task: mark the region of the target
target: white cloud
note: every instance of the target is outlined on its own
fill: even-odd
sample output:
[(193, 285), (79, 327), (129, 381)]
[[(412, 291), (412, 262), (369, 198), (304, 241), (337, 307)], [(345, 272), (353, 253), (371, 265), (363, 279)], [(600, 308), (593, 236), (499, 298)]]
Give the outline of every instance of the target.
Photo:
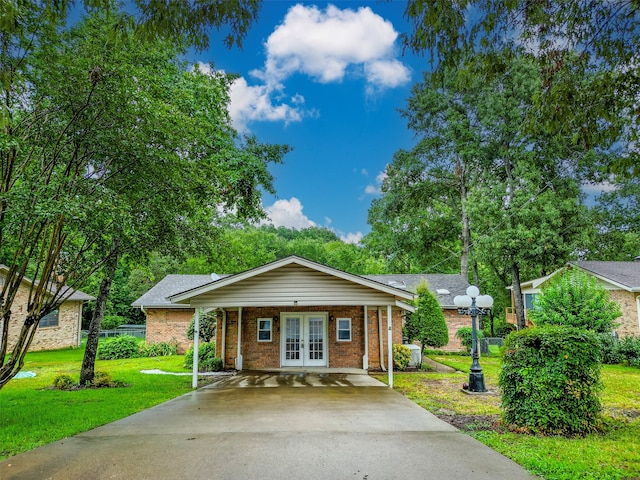
[(340, 239), (345, 243), (353, 244), (356, 245), (360, 244), (361, 241), (363, 237), (363, 235), (360, 231), (355, 233), (349, 233), (345, 235), (343, 234), (340, 235)]
[(277, 200), (273, 205), (263, 208), (267, 214), (268, 218), (267, 223), (270, 223), (277, 227), (283, 226), (289, 228), (300, 229), (317, 226), (318, 225), (303, 214), (303, 206), (297, 197), (293, 197), (289, 200)]
[(274, 92), (268, 85), (249, 86), (244, 78), (238, 77), (232, 84), (229, 91), (230, 97), (229, 112), (234, 128), (239, 131), (246, 131), (248, 121), (283, 121), (287, 123), (301, 121), (306, 112), (298, 107), (304, 103), (304, 98), (299, 94), (290, 99), (294, 106), (283, 103), (275, 104), (272, 97)]
[(371, 87), (379, 89), (384, 88), (393, 88), (407, 83), (410, 79), (410, 70), (398, 60), (392, 60), (382, 60), (369, 63), (365, 67), (365, 72), (367, 81)]
[(606, 192), (611, 192), (620, 187), (608, 181), (604, 181), (596, 183), (582, 183), (582, 189), (585, 193), (590, 194), (600, 194)]
[[(288, 98), (284, 93), (284, 81), (294, 74), (302, 73), (322, 83), (340, 82), (348, 75), (355, 75), (365, 79), (365, 91), (370, 95), (408, 83), (410, 79), (410, 70), (396, 58), (395, 42), (398, 35), (391, 23), (375, 13), (368, 7), (362, 7), (357, 10), (343, 9), (330, 5), (323, 11), (317, 7), (298, 4), (289, 9), (281, 24), (277, 26), (265, 42), (266, 60), (262, 69), (253, 70), (250, 74), (259, 80), (260, 84), (252, 86), (242, 77), (235, 80), (231, 86), (229, 111), (235, 128), (245, 132), (250, 121), (282, 121), (286, 124), (300, 121), (305, 117), (318, 117), (318, 111), (304, 108), (304, 97), (298, 93)], [(200, 64), (201, 71), (211, 70), (208, 65)]]
[(409, 69), (395, 58), (394, 44), (398, 34), (391, 23), (375, 13), (368, 7), (362, 7), (357, 10), (347, 9), (342, 10), (330, 4), (323, 12), (315, 6), (306, 6), (299, 4), (290, 8), (283, 21), (268, 38), (266, 43), (267, 59), (263, 70), (255, 73), (268, 84), (279, 84), (294, 73), (303, 73), (322, 83), (340, 82), (351, 69), (363, 71), (368, 84), (381, 88), (395, 87), (409, 81)]
[(387, 177), (386, 171), (381, 171), (383, 172), (379, 172), (375, 179), (375, 184), (370, 184), (365, 187), (365, 194), (372, 195), (378, 195), (382, 193), (381, 188), (382, 184)]

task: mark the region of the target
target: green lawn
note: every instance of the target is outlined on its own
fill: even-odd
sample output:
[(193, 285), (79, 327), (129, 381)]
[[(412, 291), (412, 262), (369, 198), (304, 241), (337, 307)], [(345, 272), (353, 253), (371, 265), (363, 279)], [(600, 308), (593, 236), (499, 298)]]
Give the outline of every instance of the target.
[(96, 361), (96, 370), (109, 372), (115, 380), (119, 380), (131, 385), (125, 388), (88, 389), (75, 391), (62, 391), (47, 389), (58, 374), (70, 374), (77, 382), (84, 349), (66, 349), (57, 351), (28, 353), (23, 371), (34, 371), (37, 376), (33, 378), (13, 379), (0, 391), (0, 460), (5, 458), (113, 421), (179, 396), (191, 390), (191, 376), (185, 376), (141, 374), (140, 369), (159, 369), (176, 372), (187, 372), (183, 367), (184, 356), (179, 356), (102, 361)]
[[(606, 428), (604, 433), (578, 438), (527, 435), (480, 427), (472, 423), (465, 432), (517, 462), (531, 472), (549, 480), (595, 479), (608, 480), (640, 480), (640, 369), (620, 366), (603, 366), (602, 376), (605, 387), (601, 397), (603, 403)], [(420, 373), (394, 374), (394, 388), (427, 410), (442, 416), (475, 416), (500, 415), (500, 398), (497, 385), (500, 363), (500, 359), (496, 357), (483, 357), (480, 361), (484, 371), (487, 388), (496, 393), (492, 395), (467, 395), (461, 391), (462, 384), (467, 381), (471, 360), (470, 356), (430, 355), (432, 359), (465, 372), (448, 374)], [(386, 376), (379, 376), (380, 380), (386, 381)]]

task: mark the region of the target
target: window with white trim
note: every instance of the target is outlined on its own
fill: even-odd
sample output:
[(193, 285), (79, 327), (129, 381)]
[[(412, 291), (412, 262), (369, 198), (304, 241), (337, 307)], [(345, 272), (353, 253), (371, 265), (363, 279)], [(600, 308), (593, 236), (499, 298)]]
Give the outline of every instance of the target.
[(257, 341), (260, 342), (272, 342), (272, 318), (258, 318)]
[(337, 318), (336, 322), (337, 332), (337, 341), (351, 341), (352, 337), (351, 318)]
[(51, 327), (58, 326), (59, 316), (59, 311), (60, 310), (56, 309), (40, 319), (39, 323), (39, 327)]

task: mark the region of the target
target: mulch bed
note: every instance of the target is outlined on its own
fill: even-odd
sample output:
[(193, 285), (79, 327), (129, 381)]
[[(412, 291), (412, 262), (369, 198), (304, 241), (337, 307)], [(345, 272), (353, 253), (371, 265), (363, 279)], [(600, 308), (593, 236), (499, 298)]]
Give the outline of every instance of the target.
[(490, 431), (503, 432), (504, 428), (500, 420), (500, 415), (444, 415), (436, 414), (437, 417), (462, 431)]

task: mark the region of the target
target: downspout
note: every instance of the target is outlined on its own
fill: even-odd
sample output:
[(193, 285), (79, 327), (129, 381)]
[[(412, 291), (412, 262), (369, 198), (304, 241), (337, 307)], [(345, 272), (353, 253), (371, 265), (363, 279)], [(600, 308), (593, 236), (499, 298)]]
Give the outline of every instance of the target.
[(388, 335), (388, 384), (390, 388), (393, 388), (393, 356), (392, 333), (392, 309), (391, 305), (387, 305), (387, 313)]
[(238, 307), (237, 333), (237, 350), (236, 365), (236, 369), (240, 371), (242, 370), (242, 365), (241, 342), (241, 338), (242, 316), (242, 307)]
[(640, 295), (636, 297), (637, 308), (638, 322), (639, 332), (640, 330)]
[(368, 362), (368, 309), (367, 305), (364, 305), (364, 344), (363, 367), (364, 370), (368, 370), (369, 367)]
[(380, 366), (382, 371), (386, 371), (384, 362), (383, 341), (382, 317), (382, 312), (380, 307), (378, 307), (378, 328), (379, 344), (379, 348)]
[(221, 355), (223, 363), (223, 368), (226, 367), (225, 358), (226, 360), (226, 328), (227, 312), (223, 308), (222, 313), (222, 321), (221, 344)]
[(193, 357), (192, 387), (193, 389), (197, 389), (198, 375), (199, 346), (200, 315), (200, 309), (196, 307), (194, 318), (194, 334)]

